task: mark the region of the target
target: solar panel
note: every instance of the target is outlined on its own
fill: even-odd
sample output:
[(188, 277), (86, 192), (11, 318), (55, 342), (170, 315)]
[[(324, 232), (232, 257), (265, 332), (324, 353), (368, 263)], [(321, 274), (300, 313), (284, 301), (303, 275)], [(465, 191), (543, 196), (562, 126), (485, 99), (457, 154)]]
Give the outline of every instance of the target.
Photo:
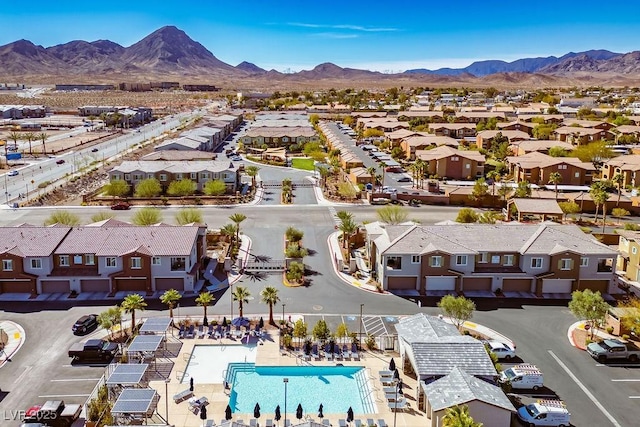
[(154, 318), (148, 318), (141, 327), (140, 330), (141, 333), (163, 333), (167, 331), (171, 323), (171, 319), (167, 317), (158, 317)]
[(155, 352), (159, 347), (164, 337), (157, 335), (137, 335), (134, 339), (129, 346), (127, 352)]
[(128, 414), (148, 414), (156, 400), (156, 391), (153, 389), (135, 389), (125, 388), (121, 393), (110, 412), (115, 415)]
[(148, 364), (118, 364), (105, 383), (108, 385), (139, 385), (148, 367)]

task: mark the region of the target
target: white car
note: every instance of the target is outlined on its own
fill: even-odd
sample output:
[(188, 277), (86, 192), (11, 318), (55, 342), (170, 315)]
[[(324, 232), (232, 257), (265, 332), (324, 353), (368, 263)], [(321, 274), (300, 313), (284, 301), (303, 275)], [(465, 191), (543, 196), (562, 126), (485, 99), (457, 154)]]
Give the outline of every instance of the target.
[(500, 359), (509, 360), (516, 357), (515, 349), (509, 345), (498, 341), (486, 341), (485, 344), (491, 352), (495, 353), (499, 360)]
[(19, 175), (19, 171), (15, 170), (11, 170), (13, 171), (8, 172), (8, 176), (15, 176)]

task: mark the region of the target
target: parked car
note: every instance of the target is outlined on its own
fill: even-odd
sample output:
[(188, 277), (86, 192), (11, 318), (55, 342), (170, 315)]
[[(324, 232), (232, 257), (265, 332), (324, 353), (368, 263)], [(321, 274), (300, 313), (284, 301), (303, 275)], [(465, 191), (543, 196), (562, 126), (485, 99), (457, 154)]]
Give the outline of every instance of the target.
[(65, 162), (65, 160), (64, 159), (60, 159), (56, 161), (56, 164), (64, 164)]
[(606, 339), (602, 341), (590, 343), (587, 347), (587, 353), (599, 362), (603, 363), (610, 360), (619, 359), (625, 359), (634, 362), (638, 362), (640, 355), (640, 348), (629, 342), (625, 342), (615, 339)]
[(111, 204), (111, 209), (114, 210), (128, 210), (130, 209), (130, 205), (128, 203), (124, 202), (120, 202), (112, 205)]
[(112, 360), (119, 348), (118, 344), (98, 339), (87, 340), (85, 343), (79, 343), (73, 344), (69, 350), (68, 355), (70, 357), (75, 361), (86, 360), (97, 360), (108, 361)]
[(412, 182), (412, 178), (404, 176), (399, 179), (398, 178), (398, 182)]
[(561, 426), (563, 427), (570, 426), (570, 414), (562, 401), (556, 400), (539, 400), (537, 402), (520, 407), (517, 412), (518, 417), (526, 426)]
[(13, 170), (8, 173), (8, 176), (15, 176), (19, 175), (19, 171), (15, 170)]
[(72, 327), (72, 332), (77, 335), (86, 333), (96, 328), (97, 328), (98, 324), (97, 319), (97, 315), (92, 314), (90, 315), (86, 315), (81, 317), (76, 321)]
[(93, 152), (97, 152), (100, 150), (98, 148), (94, 148), (90, 151)]
[(231, 160), (234, 161), (241, 161), (242, 159), (242, 158), (238, 156), (235, 156), (231, 157)]
[(508, 344), (497, 341), (491, 340), (493, 341), (485, 341), (484, 344), (488, 347), (489, 351), (493, 352), (497, 357), (499, 359), (509, 360), (516, 357), (515, 350)]

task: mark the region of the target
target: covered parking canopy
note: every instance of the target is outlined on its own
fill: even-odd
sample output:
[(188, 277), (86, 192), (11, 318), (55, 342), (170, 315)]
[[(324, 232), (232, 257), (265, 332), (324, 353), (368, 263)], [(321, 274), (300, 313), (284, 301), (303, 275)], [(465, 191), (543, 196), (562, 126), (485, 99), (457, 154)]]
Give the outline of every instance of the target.
[(151, 417), (156, 410), (159, 396), (154, 389), (125, 388), (121, 393), (114, 405), (111, 411), (112, 416), (119, 419), (138, 420), (145, 419)]
[(521, 221), (524, 215), (533, 215), (541, 217), (542, 221), (546, 221), (550, 217), (561, 219), (564, 214), (557, 201), (553, 199), (542, 199), (520, 198), (513, 198), (508, 201), (507, 206), (506, 215), (508, 221), (510, 218), (511, 206), (515, 205), (517, 212), (517, 220)]

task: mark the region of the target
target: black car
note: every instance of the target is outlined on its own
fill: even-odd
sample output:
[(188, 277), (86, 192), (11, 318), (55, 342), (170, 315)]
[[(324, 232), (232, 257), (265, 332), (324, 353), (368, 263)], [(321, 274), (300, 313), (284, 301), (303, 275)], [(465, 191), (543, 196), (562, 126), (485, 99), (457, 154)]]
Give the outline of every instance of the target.
[(72, 328), (72, 332), (77, 335), (86, 333), (94, 329), (98, 326), (97, 315), (92, 314), (90, 315), (86, 315), (79, 318), (75, 323)]

